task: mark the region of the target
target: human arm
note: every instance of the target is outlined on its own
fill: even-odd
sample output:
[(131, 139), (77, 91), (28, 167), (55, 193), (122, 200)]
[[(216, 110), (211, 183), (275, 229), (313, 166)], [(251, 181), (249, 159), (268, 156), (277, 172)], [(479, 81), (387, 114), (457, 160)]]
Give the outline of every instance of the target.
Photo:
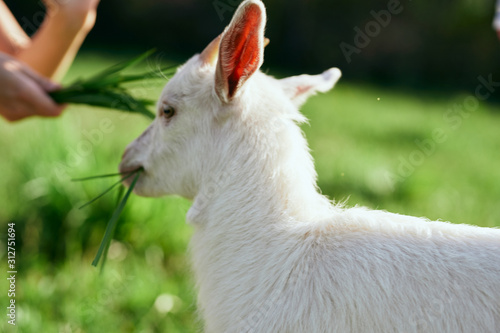
[(496, 4), (495, 17), (494, 15), (493, 27), (495, 30), (499, 39), (500, 39), (500, 0), (497, 0)]
[[(39, 29), (35, 34), (27, 43), (23, 42), (14, 49), (14, 53), (6, 52), (13, 55), (18, 59), (22, 61), (43, 76), (54, 79), (60, 79), (68, 69), (85, 38), (94, 25), (96, 17), (96, 11), (99, 0), (43, 0), (47, 8), (46, 18)], [(0, 24), (0, 36), (3, 35), (3, 39), (12, 40), (20, 39), (19, 35), (10, 23), (7, 30)], [(6, 14), (4, 10), (8, 10), (2, 0), (0, 10), (0, 21), (9, 16), (10, 12)], [(17, 25), (17, 30), (22, 29)]]
[(28, 36), (19, 25), (15, 18), (2, 0), (0, 0), (0, 51), (4, 52), (8, 54), (13, 55), (22, 49), (28, 46), (31, 40)]

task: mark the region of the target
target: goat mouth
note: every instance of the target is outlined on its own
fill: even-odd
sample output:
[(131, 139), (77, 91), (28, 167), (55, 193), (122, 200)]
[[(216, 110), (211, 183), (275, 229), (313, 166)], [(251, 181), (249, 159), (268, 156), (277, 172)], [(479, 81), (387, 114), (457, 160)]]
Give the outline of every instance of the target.
[(122, 183), (127, 186), (130, 186), (132, 182), (135, 177), (133, 176), (135, 175), (139, 172), (145, 172), (144, 167), (140, 166), (141, 167), (125, 168), (120, 168), (120, 172), (122, 176)]

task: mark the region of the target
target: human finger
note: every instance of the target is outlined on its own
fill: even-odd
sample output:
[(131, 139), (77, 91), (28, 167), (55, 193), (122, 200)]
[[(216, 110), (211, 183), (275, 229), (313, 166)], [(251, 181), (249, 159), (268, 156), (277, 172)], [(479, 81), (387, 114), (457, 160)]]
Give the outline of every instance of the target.
[(22, 101), (24, 102), (24, 107), (28, 110), (23, 110), (23, 114), (27, 113), (33, 115), (37, 115), (49, 117), (53, 117), (58, 116), (63, 112), (64, 106), (58, 104), (47, 94), (47, 90), (35, 80), (31, 80), (31, 78), (26, 78), (25, 85), (20, 93)]

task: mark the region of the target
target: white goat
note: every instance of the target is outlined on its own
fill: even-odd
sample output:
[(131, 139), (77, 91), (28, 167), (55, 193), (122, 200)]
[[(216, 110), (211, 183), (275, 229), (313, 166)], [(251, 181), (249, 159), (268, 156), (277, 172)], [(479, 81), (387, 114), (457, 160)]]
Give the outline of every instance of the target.
[(341, 75), (339, 69), (331, 69), (318, 76), (305, 75), (279, 80), (261, 73), (259, 69), (263, 61), (265, 9), (260, 0), (247, 0), (242, 3), (226, 30), (199, 55), (192, 57), (167, 84), (158, 103), (158, 116), (146, 131), (127, 148), (120, 167), (121, 171), (145, 168), (135, 188), (137, 194), (147, 196), (175, 194), (194, 200), (186, 218), (195, 230), (191, 244), (192, 263), (199, 291), (198, 301), (206, 332), (226, 333), (243, 332), (356, 332), (500, 332), (500, 230), (437, 222), (362, 208), (346, 208), (332, 204), (318, 192), (313, 162), (298, 124), (305, 120), (297, 109), (313, 92), (330, 90)]

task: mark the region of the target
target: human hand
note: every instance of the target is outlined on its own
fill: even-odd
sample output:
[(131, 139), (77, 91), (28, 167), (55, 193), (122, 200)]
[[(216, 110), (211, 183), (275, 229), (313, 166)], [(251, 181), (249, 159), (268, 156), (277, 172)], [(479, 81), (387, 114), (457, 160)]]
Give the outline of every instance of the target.
[(100, 0), (43, 0), (44, 3), (47, 9), (47, 16), (51, 18), (54, 17), (64, 21), (64, 23), (78, 29), (82, 29), (89, 30), (93, 28), (96, 18), (96, 11)]
[(35, 115), (47, 117), (52, 117), (60, 115), (64, 107), (56, 104), (46, 93), (59, 89), (58, 85), (42, 77), (20, 62), (0, 52), (0, 115), (10, 121), (14, 121)]

